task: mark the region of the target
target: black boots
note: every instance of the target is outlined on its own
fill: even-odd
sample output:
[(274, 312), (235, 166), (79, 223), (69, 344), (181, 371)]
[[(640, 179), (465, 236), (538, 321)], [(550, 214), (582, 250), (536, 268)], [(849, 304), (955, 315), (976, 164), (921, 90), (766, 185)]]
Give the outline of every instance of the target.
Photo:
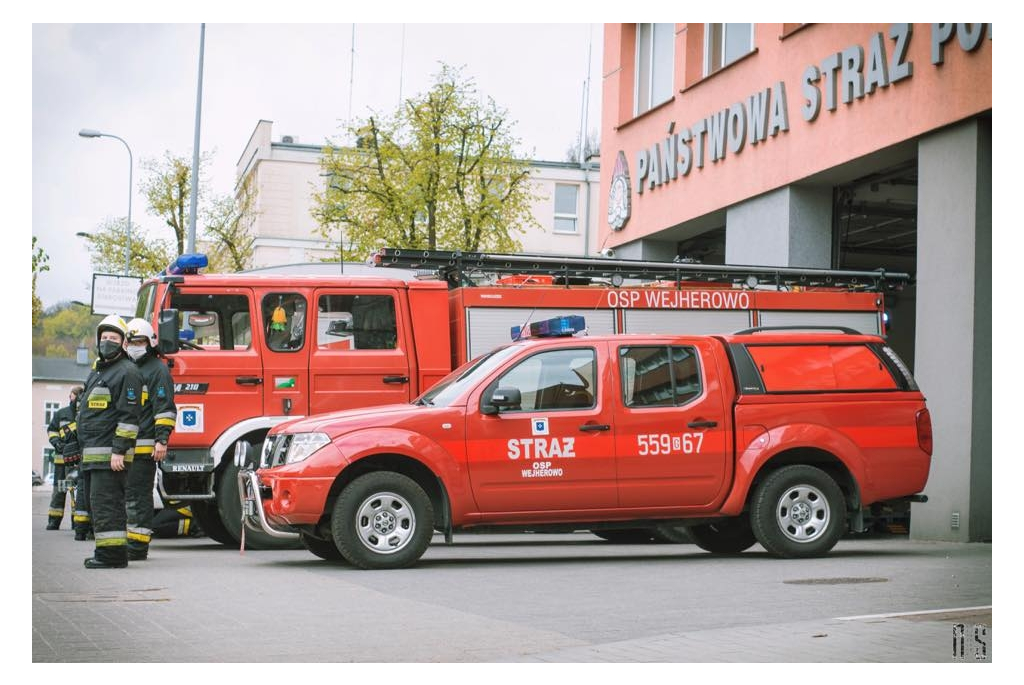
[(84, 560), (84, 568), (91, 569), (122, 568), (126, 568), (128, 565), (127, 559), (117, 562), (110, 561), (110, 562), (99, 560), (94, 557), (91, 557)]
[(54, 519), (50, 518), (47, 524), (46, 530), (59, 530), (61, 522), (61, 519)]
[(148, 550), (140, 550), (129, 548), (127, 557), (129, 561), (142, 561), (147, 560), (148, 556)]

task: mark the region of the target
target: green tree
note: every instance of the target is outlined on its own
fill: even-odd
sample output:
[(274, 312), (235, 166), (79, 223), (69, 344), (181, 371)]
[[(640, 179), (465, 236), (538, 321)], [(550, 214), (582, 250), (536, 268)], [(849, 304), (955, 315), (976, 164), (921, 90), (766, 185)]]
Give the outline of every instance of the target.
[(514, 251), (520, 246), (517, 236), (527, 225), (536, 226), (530, 206), (539, 197), (530, 181), (530, 165), (514, 153), (519, 141), (512, 134), (507, 111), (497, 106), (492, 98), (481, 99), (472, 80), (464, 79), (460, 71), (444, 65), (428, 92), (405, 101), (393, 115), (367, 117), (348, 126), (347, 134), (357, 142), (354, 148), (328, 144), (321, 165), (329, 181), (325, 190), (314, 194), (313, 216), (318, 220), (320, 235), (331, 242), (341, 229), (345, 234), (345, 257), (362, 256), (381, 246), (475, 250)]
[[(124, 274), (125, 266), (124, 246), (128, 237), (126, 233), (127, 222), (126, 218), (112, 218), (108, 217), (98, 225), (94, 232), (85, 235), (94, 272), (99, 273)], [(152, 276), (167, 267), (173, 259), (172, 249), (168, 241), (149, 237), (142, 234), (138, 226), (132, 226), (128, 274), (145, 279)]]
[(42, 303), (36, 292), (36, 285), (38, 273), (49, 271), (49, 256), (45, 253), (41, 247), (37, 247), (37, 237), (32, 235), (32, 324), (34, 328), (42, 314)]
[[(151, 159), (143, 161), (141, 165), (146, 174), (140, 185), (142, 192), (146, 196), (149, 213), (163, 220), (174, 232), (176, 247), (175, 257), (184, 253), (189, 216), (190, 200), (192, 190), (191, 173), (191, 157), (177, 156), (166, 150), (162, 160)], [(210, 153), (203, 153), (200, 158), (198, 198), (198, 202), (202, 202), (207, 193), (205, 184), (201, 180), (204, 176), (203, 171), (210, 161)]]
[(33, 332), (33, 355), (54, 357), (73, 358), (80, 344), (91, 349), (95, 346), (94, 335), (96, 326), (103, 317), (96, 315), (92, 315), (88, 307), (68, 302), (62, 302), (46, 309)]
[(204, 211), (204, 232), (209, 245), (208, 258), (210, 262), (210, 272), (237, 272), (249, 267), (253, 255), (255, 238), (252, 233), (252, 225), (255, 218), (253, 185), (251, 175), (236, 197), (226, 195), (214, 199)]

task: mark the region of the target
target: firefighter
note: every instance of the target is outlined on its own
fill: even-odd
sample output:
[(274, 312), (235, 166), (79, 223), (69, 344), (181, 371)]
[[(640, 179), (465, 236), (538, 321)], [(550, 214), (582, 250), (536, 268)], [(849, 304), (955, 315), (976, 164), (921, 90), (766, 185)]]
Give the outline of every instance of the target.
[(157, 463), (163, 460), (167, 451), (167, 443), (176, 421), (173, 384), (167, 365), (157, 356), (157, 340), (152, 327), (145, 319), (137, 318), (128, 323), (125, 351), (137, 366), (143, 381), (142, 412), (132, 465), (128, 475), (126, 493), (127, 515), (128, 559), (138, 561), (147, 559), (150, 540), (153, 534), (154, 505), (153, 490)]
[(70, 430), (74, 430), (74, 422), (77, 409), (77, 399), (82, 390), (82, 386), (75, 386), (70, 391), (68, 405), (58, 410), (54, 415), (48, 427), (48, 438), (54, 449), (53, 458), (53, 489), (50, 502), (46, 530), (58, 530), (62, 522), (66, 503), (66, 490), (62, 482), (66, 477), (66, 470), (74, 467), (78, 455), (72, 454), (69, 459), (65, 459), (64, 446)]
[(120, 316), (109, 315), (97, 325), (97, 345), (99, 356), (85, 385), (77, 416), (77, 433), (82, 455), (82, 471), (89, 474), (89, 506), (95, 538), (95, 554), (84, 562), (86, 569), (127, 567), (127, 533), (125, 495), (126, 477), (132, 458), (142, 412), (142, 378), (137, 368), (128, 358), (124, 350), (127, 328)]

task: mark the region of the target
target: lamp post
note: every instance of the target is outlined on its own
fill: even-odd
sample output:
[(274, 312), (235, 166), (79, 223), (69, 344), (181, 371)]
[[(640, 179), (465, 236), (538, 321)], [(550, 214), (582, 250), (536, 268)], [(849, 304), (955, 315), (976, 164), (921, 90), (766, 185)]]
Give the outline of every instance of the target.
[(128, 208), (125, 255), (125, 266), (124, 275), (129, 275), (130, 259), (131, 231), (131, 213), (132, 191), (133, 161), (131, 150), (127, 143), (120, 137), (112, 134), (104, 133), (90, 129), (83, 129), (79, 131), (79, 136), (87, 138), (92, 138), (107, 137), (117, 139), (125, 146), (129, 156), (129, 175)]

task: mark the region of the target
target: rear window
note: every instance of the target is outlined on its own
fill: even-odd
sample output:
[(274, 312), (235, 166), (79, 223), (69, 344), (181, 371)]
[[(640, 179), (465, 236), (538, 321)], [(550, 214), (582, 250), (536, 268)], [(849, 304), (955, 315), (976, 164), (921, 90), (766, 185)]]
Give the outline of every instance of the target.
[(885, 365), (868, 346), (859, 345), (783, 345), (761, 346), (749, 345), (748, 350), (762, 378), (767, 392), (806, 392), (895, 390), (899, 387)]

